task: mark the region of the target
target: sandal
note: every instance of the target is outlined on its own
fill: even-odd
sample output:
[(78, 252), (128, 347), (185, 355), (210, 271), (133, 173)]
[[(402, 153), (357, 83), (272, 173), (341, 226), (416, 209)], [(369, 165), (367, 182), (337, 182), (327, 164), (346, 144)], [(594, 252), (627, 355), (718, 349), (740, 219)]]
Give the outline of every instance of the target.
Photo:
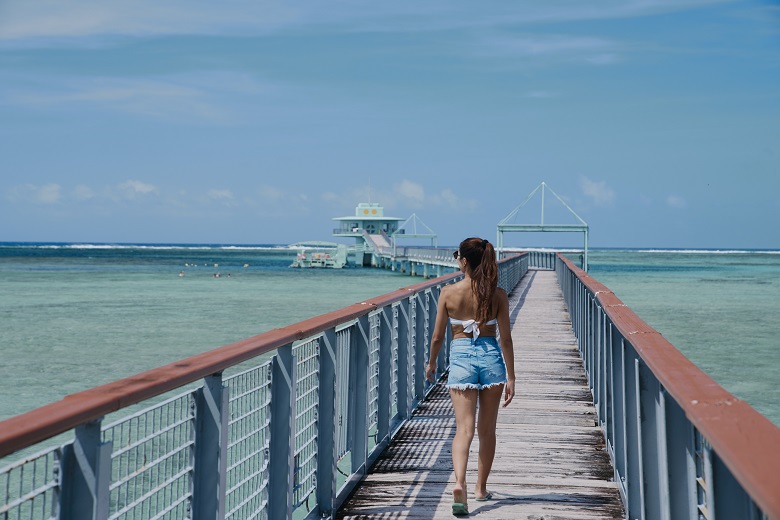
[(493, 499), (493, 493), (489, 491), (484, 497), (479, 498), (475, 498), (475, 500), (480, 502), (487, 501)]

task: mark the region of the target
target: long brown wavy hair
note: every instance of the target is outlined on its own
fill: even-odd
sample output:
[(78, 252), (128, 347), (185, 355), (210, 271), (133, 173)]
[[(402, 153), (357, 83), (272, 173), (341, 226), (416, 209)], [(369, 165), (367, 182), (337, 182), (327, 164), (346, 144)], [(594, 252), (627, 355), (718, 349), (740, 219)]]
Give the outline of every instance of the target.
[(477, 322), (482, 323), (488, 321), (491, 313), (493, 296), (497, 287), (498, 277), (498, 269), (494, 247), (488, 240), (472, 237), (462, 241), (459, 246), (460, 255), (465, 257), (471, 269), (472, 289), (477, 299)]

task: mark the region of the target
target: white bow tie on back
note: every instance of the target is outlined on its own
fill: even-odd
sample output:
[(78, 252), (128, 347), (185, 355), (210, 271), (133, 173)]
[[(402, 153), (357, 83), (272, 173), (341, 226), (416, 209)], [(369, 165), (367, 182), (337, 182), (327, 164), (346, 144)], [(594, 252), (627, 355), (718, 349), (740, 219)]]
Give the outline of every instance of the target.
[(461, 324), (465, 333), (470, 333), (473, 335), (473, 339), (476, 340), (479, 336), (480, 332), (477, 321), (473, 319), (463, 320)]

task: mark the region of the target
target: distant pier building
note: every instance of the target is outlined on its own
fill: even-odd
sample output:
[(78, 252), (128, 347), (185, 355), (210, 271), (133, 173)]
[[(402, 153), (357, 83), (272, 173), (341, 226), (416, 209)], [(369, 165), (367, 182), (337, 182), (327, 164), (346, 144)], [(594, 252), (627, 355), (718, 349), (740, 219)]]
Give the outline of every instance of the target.
[(336, 217), (332, 219), (340, 223), (333, 231), (333, 236), (340, 237), (354, 237), (356, 241), (356, 263), (361, 263), (366, 266), (375, 265), (374, 255), (393, 249), (391, 236), (399, 229), (399, 224), (404, 218), (385, 216), (383, 207), (376, 203), (359, 203), (356, 208), (354, 216)]

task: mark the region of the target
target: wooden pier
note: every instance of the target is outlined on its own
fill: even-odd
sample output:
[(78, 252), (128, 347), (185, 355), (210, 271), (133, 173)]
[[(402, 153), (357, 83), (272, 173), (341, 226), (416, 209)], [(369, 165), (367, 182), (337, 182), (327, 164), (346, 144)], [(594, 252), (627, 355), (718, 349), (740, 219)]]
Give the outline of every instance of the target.
[[(471, 492), (469, 502), (470, 516), (485, 519), (559, 520), (564, 519), (621, 519), (625, 516), (601, 430), (597, 425), (595, 411), (561, 291), (554, 271), (530, 270), (510, 296), (510, 301), (517, 381), (517, 396), (510, 406), (500, 411), (497, 430), (498, 442), (496, 458), (488, 484), (495, 500), (477, 503)], [(455, 430), (455, 422), (447, 390), (441, 383), (398, 434), (387, 450), (379, 457), (362, 484), (340, 510), (336, 518), (353, 519), (420, 519), (451, 518), (451, 488), (454, 482), (450, 449)], [(472, 446), (467, 480), (472, 491), (476, 476), (478, 441), (476, 436)]]

